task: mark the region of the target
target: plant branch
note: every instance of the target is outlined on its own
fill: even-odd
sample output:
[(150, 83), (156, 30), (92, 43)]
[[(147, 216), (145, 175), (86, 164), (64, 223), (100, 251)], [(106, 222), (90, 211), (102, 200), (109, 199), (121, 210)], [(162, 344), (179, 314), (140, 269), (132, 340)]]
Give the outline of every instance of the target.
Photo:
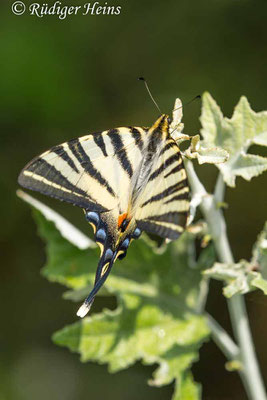
[[(240, 352), (240, 359), (243, 368), (239, 372), (248, 396), (252, 400), (265, 400), (267, 399), (254, 348), (252, 337), (249, 326), (244, 297), (237, 294), (228, 300), (228, 306), (235, 336), (239, 346)], [(234, 261), (227, 235), (225, 220), (222, 211), (215, 206), (218, 199), (223, 200), (222, 198), (224, 191), (224, 185), (222, 178), (218, 178), (216, 186), (216, 200), (213, 195), (208, 194), (196, 174), (193, 165), (191, 161), (186, 161), (186, 167), (189, 180), (193, 195), (198, 194), (202, 196), (202, 201), (200, 205), (201, 210), (209, 226), (210, 232), (213, 239), (219, 261), (225, 263), (233, 263)], [(225, 346), (219, 346), (228, 358), (230, 347), (225, 352)]]
[(205, 309), (207, 299), (209, 290), (209, 283), (210, 279), (208, 278), (204, 278), (200, 283), (199, 293), (196, 310), (199, 313), (203, 313)]
[(218, 323), (211, 315), (207, 314), (206, 315), (208, 320), (208, 324), (210, 328), (212, 337), (214, 341), (223, 353), (226, 356), (228, 360), (235, 360), (240, 359), (240, 352), (239, 348), (224, 329)]
[(219, 172), (215, 187), (214, 195), (214, 199), (215, 197), (217, 203), (219, 203), (223, 202), (225, 193), (225, 186), (222, 174), (220, 173)]

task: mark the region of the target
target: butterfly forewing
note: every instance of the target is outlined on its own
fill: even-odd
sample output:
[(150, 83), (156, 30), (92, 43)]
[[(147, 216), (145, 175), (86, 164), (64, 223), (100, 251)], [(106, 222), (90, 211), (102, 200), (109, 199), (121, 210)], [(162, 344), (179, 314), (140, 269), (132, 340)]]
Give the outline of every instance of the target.
[(19, 183), (28, 189), (35, 190), (52, 197), (72, 203), (83, 208), (102, 212), (115, 208), (118, 204), (121, 194), (129, 192), (129, 188), (131, 175), (141, 156), (141, 147), (145, 130), (141, 128), (118, 128), (108, 131), (84, 136), (54, 147), (33, 160), (23, 169), (19, 177)]

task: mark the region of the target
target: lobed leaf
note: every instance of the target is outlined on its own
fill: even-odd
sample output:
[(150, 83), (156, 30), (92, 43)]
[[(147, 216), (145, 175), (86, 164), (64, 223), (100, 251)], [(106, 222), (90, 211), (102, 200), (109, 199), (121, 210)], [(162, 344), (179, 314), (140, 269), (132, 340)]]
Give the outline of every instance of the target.
[(229, 298), (238, 293), (244, 294), (257, 288), (262, 290), (264, 294), (267, 294), (267, 223), (265, 223), (264, 229), (259, 235), (257, 240), (253, 248), (253, 254), (250, 262), (241, 259), (238, 263), (229, 264), (221, 263), (215, 263), (212, 268), (208, 269), (203, 273), (207, 276), (215, 279), (224, 281), (226, 285), (223, 290), (224, 295)]
[(252, 264), (257, 265), (255, 266), (259, 265), (262, 273), (263, 277), (267, 279), (267, 220), (262, 231), (258, 236), (257, 240), (253, 247), (252, 256), (252, 261), (251, 259)]
[(223, 149), (219, 147), (205, 147), (200, 145), (198, 149), (193, 151), (192, 150), (192, 145), (186, 152), (186, 156), (191, 159), (197, 159), (200, 165), (205, 163), (214, 164), (219, 164), (224, 163), (228, 160), (229, 156), (229, 154)]
[(196, 400), (201, 398), (201, 389), (200, 385), (194, 382), (192, 375), (190, 372), (189, 372), (180, 376), (180, 377), (176, 382), (175, 391), (172, 400)]
[(247, 153), (250, 146), (254, 144), (265, 146), (267, 145), (267, 111), (257, 113), (252, 110), (246, 97), (242, 97), (237, 105), (231, 118), (224, 117), (219, 107), (209, 93), (204, 93), (203, 98), (202, 113), (200, 118), (202, 126), (201, 133), (204, 139), (201, 146), (218, 146), (229, 153), (229, 160), (222, 164), (217, 165), (223, 175), (225, 182), (230, 186), (235, 187), (236, 176), (240, 176), (247, 180), (251, 180), (252, 178), (257, 176), (267, 169), (267, 158), (252, 154)]
[[(200, 257), (196, 258), (195, 241), (197, 235), (187, 232), (177, 241), (170, 243), (163, 254), (159, 254), (141, 238), (132, 244), (125, 259), (116, 263), (110, 276), (105, 285), (105, 293), (114, 293), (118, 300), (118, 308), (114, 311), (105, 310), (99, 314), (94, 314), (69, 326), (54, 334), (53, 339), (59, 345), (66, 346), (71, 350), (79, 353), (82, 361), (95, 361), (99, 363), (107, 363), (110, 371), (114, 372), (128, 367), (139, 359), (145, 364), (158, 364), (150, 384), (158, 386), (168, 384), (176, 380), (174, 399), (199, 399), (199, 389), (194, 383), (189, 371), (193, 362), (198, 359), (198, 351), (203, 341), (207, 339), (209, 331), (205, 318), (197, 313), (199, 286), (202, 279), (202, 270), (214, 263), (214, 252), (211, 245), (202, 250)], [(50, 280), (62, 283), (73, 290), (66, 295), (73, 300), (80, 299), (92, 287), (98, 259), (98, 250), (93, 248), (79, 249), (63, 237), (53, 222), (47, 220), (39, 211), (35, 210), (34, 214), (40, 235), (45, 240), (47, 248), (47, 262), (42, 273)]]
[(190, 146), (185, 152), (185, 156), (190, 159), (197, 159), (200, 164), (207, 163), (214, 164), (223, 163), (228, 160), (229, 156), (228, 152), (222, 148), (217, 146), (215, 147), (210, 147), (209, 144), (201, 142), (199, 135), (190, 136), (183, 133), (184, 124), (181, 122), (183, 114), (182, 107), (182, 102), (178, 97), (175, 102), (172, 122), (170, 126), (172, 138), (176, 141), (178, 145), (184, 141), (190, 140), (191, 142)]

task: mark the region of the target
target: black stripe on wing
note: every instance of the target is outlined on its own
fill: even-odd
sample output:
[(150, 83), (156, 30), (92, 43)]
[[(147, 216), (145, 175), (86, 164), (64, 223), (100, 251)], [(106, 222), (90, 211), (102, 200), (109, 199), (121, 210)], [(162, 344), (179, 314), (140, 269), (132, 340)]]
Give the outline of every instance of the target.
[(89, 157), (86, 153), (81, 144), (79, 140), (80, 139), (72, 139), (71, 141), (67, 142), (68, 145), (70, 150), (85, 171), (94, 179), (98, 181), (100, 185), (105, 186), (107, 190), (111, 195), (115, 197), (115, 194), (113, 190), (107, 181), (102, 175), (94, 166)]
[(159, 155), (161, 156), (162, 155), (171, 148), (176, 148), (176, 149), (180, 154), (180, 151), (177, 145), (174, 140), (169, 140), (162, 150), (161, 151)]
[(146, 220), (153, 221), (157, 221), (168, 222), (182, 226), (186, 226), (185, 225), (187, 219), (188, 213), (187, 211), (183, 212), (172, 211), (164, 214), (158, 215), (153, 215), (147, 218), (146, 219)]
[(137, 128), (133, 127), (129, 127), (131, 133), (133, 138), (134, 138), (135, 142), (135, 143), (139, 148), (140, 151), (142, 151), (144, 147), (144, 144), (141, 133), (140, 132)]
[(165, 201), (164, 204), (168, 204), (174, 201), (188, 200), (189, 202), (189, 193), (188, 191), (177, 195), (176, 195), (173, 197)]
[(178, 152), (172, 155), (164, 161), (163, 162), (160, 167), (159, 167), (150, 175), (149, 180), (150, 181), (151, 181), (157, 178), (165, 169), (171, 165), (176, 162), (180, 162), (181, 163), (175, 168), (179, 168), (178, 170), (183, 168), (183, 165), (181, 161), (180, 161), (181, 157), (180, 152)]
[(22, 170), (19, 176), (18, 181), (20, 185), (28, 189), (40, 192), (41, 193), (60, 200), (65, 201), (80, 207), (95, 210), (100, 212), (107, 211), (106, 208), (96, 203), (88, 194), (78, 187), (74, 185), (54, 167), (42, 158), (35, 159)]
[(175, 193), (188, 185), (187, 183), (187, 179), (185, 179), (175, 184), (170, 186), (166, 189), (156, 195), (153, 196), (142, 204), (141, 207), (143, 207), (150, 203), (152, 203), (160, 200), (170, 195)]
[[(58, 170), (55, 167), (45, 160), (41, 158), (39, 158), (27, 168), (27, 171), (33, 172), (35, 174), (43, 178), (44, 178), (51, 183), (54, 183), (67, 189), (71, 191), (86, 197), (88, 197), (87, 193), (78, 187), (74, 185)], [(53, 188), (52, 184), (50, 188)]]
[(54, 152), (57, 156), (61, 158), (77, 173), (79, 173), (79, 172), (75, 164), (71, 158), (65, 150), (63, 146), (64, 145), (60, 145), (53, 147), (51, 150), (51, 152)]
[(93, 134), (93, 139), (95, 143), (100, 149), (105, 157), (109, 156), (108, 155), (106, 149), (105, 143), (101, 132)]
[(125, 151), (124, 146), (118, 130), (117, 129), (113, 129), (109, 131), (107, 135), (110, 137), (114, 150), (115, 154), (119, 161), (122, 167), (127, 173), (131, 178), (133, 174), (133, 169), (131, 164), (128, 158), (126, 150)]
[(166, 178), (173, 174), (174, 174), (180, 171), (180, 170), (184, 169), (183, 163), (180, 163), (180, 164), (174, 167), (170, 172), (165, 175), (164, 174), (164, 178)]
[(176, 229), (175, 225), (173, 225), (173, 229), (164, 225), (160, 223), (156, 223), (151, 221), (145, 220), (140, 220), (142, 221), (137, 221), (137, 225), (140, 229), (145, 231), (149, 233), (155, 234), (163, 238), (167, 238), (173, 240), (178, 239), (182, 232), (180, 230)]

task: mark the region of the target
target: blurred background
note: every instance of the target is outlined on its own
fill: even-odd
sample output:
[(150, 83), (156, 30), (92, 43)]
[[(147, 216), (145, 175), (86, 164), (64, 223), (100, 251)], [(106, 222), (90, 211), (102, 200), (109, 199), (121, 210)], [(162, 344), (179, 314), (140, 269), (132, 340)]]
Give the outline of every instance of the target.
[[(171, 399), (172, 385), (158, 389), (147, 386), (146, 382), (154, 368), (138, 364), (127, 370), (113, 375), (109, 374), (106, 367), (90, 363), (81, 364), (77, 355), (53, 344), (50, 338), (53, 332), (76, 320), (76, 304), (61, 298), (64, 288), (46, 281), (39, 273), (45, 261), (44, 245), (38, 237), (29, 207), (16, 197), (17, 177), (23, 166), (36, 155), (54, 145), (86, 133), (123, 125), (149, 126), (157, 118), (157, 112), (138, 77), (145, 76), (160, 107), (165, 113), (171, 113), (175, 98), (179, 96), (185, 102), (206, 90), (212, 94), (226, 115), (230, 117), (234, 106), (241, 95), (246, 95), (255, 111), (267, 110), (266, 48), (267, 42), (266, 26), (267, 4), (266, 0), (231, 0), (190, 2), (185, 0), (153, 1), (115, 0), (110, 4), (123, 7), (119, 16), (68, 16), (64, 21), (52, 16), (36, 17), (26, 13), (18, 17), (11, 12), (12, 0), (1, 4), (1, 62), (0, 66), (1, 162), (1, 270), (0, 291), (1, 319), (0, 400), (62, 399), (71, 400), (103, 398), (108, 399)], [(237, 189), (228, 189), (226, 199), (229, 204), (226, 214), (230, 239), (236, 259), (250, 257), (252, 246), (266, 218), (266, 174), (249, 183), (237, 178)], [(199, 361), (193, 368), (195, 379), (203, 384), (203, 400), (246, 399), (238, 374), (224, 370), (225, 358), (211, 341), (202, 347)], [(267, 299), (257, 291), (246, 296), (248, 311), (257, 353), (265, 382), (267, 381), (267, 357), (266, 344), (267, 322)], [(208, 311), (231, 333), (231, 328), (221, 285), (213, 281), (208, 300)], [(79, 209), (43, 197), (42, 200), (68, 218), (85, 232), (90, 231)], [(196, 101), (184, 109), (185, 133), (195, 134), (199, 131), (200, 102)], [(216, 168), (205, 166), (197, 169), (207, 188), (212, 189), (216, 178)], [(95, 305), (95, 313), (107, 304), (114, 308), (114, 299), (99, 298)], [(82, 5), (87, 2), (80, 0), (67, 1), (63, 5)]]

